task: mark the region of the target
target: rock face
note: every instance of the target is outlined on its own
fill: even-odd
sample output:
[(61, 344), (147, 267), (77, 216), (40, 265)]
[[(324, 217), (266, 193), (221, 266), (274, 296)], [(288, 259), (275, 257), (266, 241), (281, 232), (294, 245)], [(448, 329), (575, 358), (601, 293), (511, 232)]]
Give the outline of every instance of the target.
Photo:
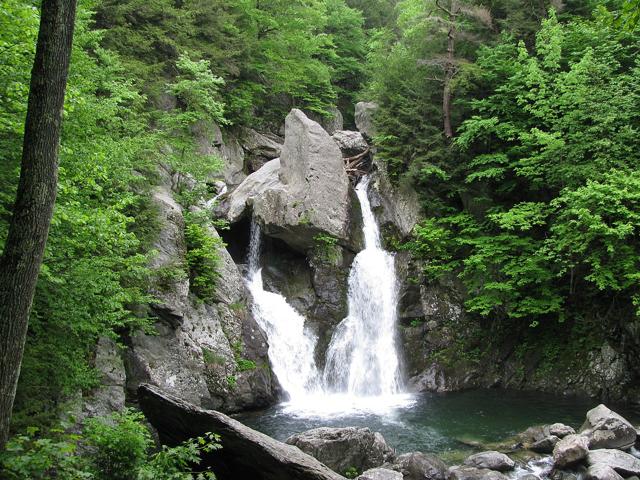
[(589, 452), (589, 442), (587, 438), (581, 435), (568, 435), (556, 444), (553, 451), (553, 458), (555, 466), (559, 468), (564, 468), (574, 464), (584, 459)]
[(392, 448), (388, 446), (380, 433), (371, 431), (367, 428), (348, 427), (344, 428), (336, 428), (322, 427), (294, 435), (287, 439), (286, 443), (296, 446), (306, 453), (314, 457), (338, 473), (344, 473), (347, 469), (355, 467), (359, 472), (380, 466), (394, 458), (395, 454)]
[(276, 188), (280, 188), (281, 183), (279, 178), (280, 166), (280, 159), (275, 159), (266, 163), (258, 170), (250, 175), (241, 183), (239, 187), (232, 192), (228, 200), (228, 205), (227, 218), (231, 223), (235, 223), (248, 213), (248, 209), (252, 206), (254, 199), (262, 195), (268, 190)]
[(355, 122), (358, 130), (365, 135), (371, 138), (376, 134), (375, 126), (373, 121), (373, 117), (378, 108), (378, 104), (374, 102), (358, 102), (355, 107)]
[(269, 161), (280, 157), (282, 146), (281, 141), (276, 137), (263, 134), (249, 128), (242, 128), (240, 135), (241, 143), (247, 157), (248, 169), (252, 172), (256, 171)]
[(619, 450), (611, 449), (597, 449), (589, 452), (587, 458), (587, 462), (590, 466), (599, 465), (605, 465), (610, 467), (623, 476), (628, 477), (634, 475), (640, 475), (640, 459)]
[(338, 146), (320, 125), (306, 117), (302, 111), (293, 109), (287, 117), (285, 125), (285, 141), (282, 151), (278, 173), (278, 181), (274, 182), (274, 174), (277, 164), (272, 164), (267, 172), (262, 171), (268, 164), (257, 172), (255, 177), (246, 180), (229, 198), (231, 207), (227, 218), (233, 223), (246, 212), (246, 208), (251, 202), (254, 214), (263, 226), (263, 231), (266, 235), (281, 239), (298, 251), (305, 252), (314, 246), (314, 237), (320, 233), (332, 236), (344, 243), (348, 243), (350, 232), (351, 198), (349, 181), (343, 165), (342, 154)]
[(392, 464), (385, 464), (384, 467), (400, 472), (405, 480), (446, 480), (448, 473), (448, 468), (445, 463), (436, 456), (418, 452), (414, 452), (399, 455)]
[(506, 471), (513, 470), (515, 466), (515, 462), (506, 455), (496, 451), (488, 451), (475, 454), (467, 458), (464, 462), (465, 465), (473, 467), (494, 470), (503, 472)]
[[(219, 249), (220, 262), (219, 269), (224, 282), (217, 284), (212, 300), (205, 303), (195, 298), (189, 291), (189, 280), (186, 270), (186, 247), (184, 235), (184, 220), (181, 207), (174, 201), (168, 188), (164, 185), (156, 190), (153, 197), (159, 211), (161, 228), (154, 247), (159, 252), (150, 265), (156, 273), (156, 281), (152, 291), (158, 301), (151, 308), (158, 318), (156, 325), (157, 335), (135, 334), (129, 340), (130, 347), (126, 355), (127, 387), (133, 395), (141, 382), (149, 382), (198, 405), (232, 411), (269, 405), (274, 399), (274, 388), (269, 371), (266, 338), (251, 315), (249, 305), (250, 300), (240, 273), (226, 249)], [(255, 368), (240, 369), (237, 362), (242, 359), (255, 363)], [(217, 232), (211, 228), (209, 235), (217, 237)]]
[(602, 404), (588, 412), (585, 424), (581, 428), (581, 434), (585, 436), (589, 439), (589, 445), (591, 449), (608, 448), (619, 448), (623, 449), (628, 448), (635, 443), (637, 434), (635, 428), (625, 419)]
[(96, 351), (94, 365), (100, 376), (100, 386), (93, 391), (84, 402), (84, 409), (83, 414), (90, 417), (97, 416), (104, 416), (117, 411), (121, 411), (125, 406), (125, 397), (126, 375), (124, 365), (121, 354), (118, 347), (113, 340), (103, 337), (99, 339)]
[(141, 385), (138, 394), (141, 408), (149, 421), (157, 430), (163, 443), (173, 445), (208, 432), (215, 432), (221, 436), (222, 449), (211, 454), (204, 460), (213, 464), (219, 479), (227, 479), (252, 478), (270, 480), (340, 480), (344, 479), (314, 458), (304, 453), (297, 448), (278, 441), (251, 429), (219, 412), (204, 410), (149, 385)]
[(348, 131), (340, 130), (333, 133), (332, 138), (338, 145), (344, 157), (351, 157), (368, 152), (370, 148), (368, 143), (364, 138), (360, 132)]

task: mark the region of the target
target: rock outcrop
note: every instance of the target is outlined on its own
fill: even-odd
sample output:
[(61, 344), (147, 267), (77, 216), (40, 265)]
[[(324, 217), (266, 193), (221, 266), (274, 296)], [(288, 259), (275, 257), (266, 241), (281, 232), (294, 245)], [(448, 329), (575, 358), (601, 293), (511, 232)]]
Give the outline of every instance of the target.
[(245, 153), (248, 170), (254, 172), (260, 169), (263, 165), (269, 161), (280, 157), (282, 148), (282, 141), (277, 137), (260, 133), (255, 130), (248, 128), (243, 128), (240, 133), (240, 140)]
[[(232, 223), (248, 213), (246, 208), (251, 205), (253, 213), (263, 226), (263, 231), (266, 235), (281, 239), (291, 247), (303, 253), (314, 246), (314, 237), (320, 233), (331, 236), (346, 244), (350, 239), (351, 194), (349, 181), (343, 165), (342, 154), (337, 144), (319, 124), (306, 117), (302, 111), (293, 109), (287, 117), (285, 125), (285, 140), (280, 159), (280, 167), (278, 171), (278, 182), (274, 182), (273, 171), (277, 165), (268, 163), (245, 181), (230, 197), (229, 203), (233, 206), (228, 213), (228, 218)], [(266, 179), (270, 184), (259, 184)], [(268, 172), (261, 171), (269, 166)]]
[(376, 135), (376, 131), (373, 119), (374, 114), (378, 109), (378, 104), (374, 102), (358, 102), (355, 107), (355, 122), (358, 130), (365, 135), (371, 138)]
[(582, 435), (586, 436), (589, 440), (589, 444), (590, 448), (594, 449), (605, 448), (619, 448), (624, 449), (633, 446), (636, 440), (637, 434), (635, 428), (625, 419), (602, 404), (587, 412), (586, 421), (580, 431)]
[[(212, 299), (203, 302), (190, 293), (189, 279), (186, 269), (186, 247), (182, 209), (174, 200), (167, 186), (156, 188), (153, 198), (159, 210), (160, 231), (154, 247), (159, 252), (150, 263), (157, 279), (151, 291), (157, 300), (151, 307), (158, 320), (155, 326), (157, 334), (152, 336), (139, 331), (130, 338), (126, 360), (128, 389), (133, 395), (141, 382), (153, 383), (197, 405), (231, 411), (267, 406), (274, 401), (274, 387), (269, 370), (266, 338), (250, 313), (250, 299), (239, 270), (225, 249), (219, 249), (219, 270), (224, 281), (217, 285)], [(238, 368), (239, 360), (246, 360), (245, 365), (255, 365), (254, 368)], [(208, 235), (217, 236), (217, 232), (211, 228)]]
[(289, 445), (294, 445), (306, 453), (314, 457), (338, 473), (343, 473), (352, 468), (362, 471), (378, 467), (394, 459), (395, 455), (394, 450), (389, 447), (380, 433), (374, 432), (367, 428), (348, 427), (344, 428), (337, 428), (321, 427), (291, 436), (286, 441)]
[(104, 337), (99, 339), (96, 349), (94, 365), (100, 376), (100, 385), (87, 396), (84, 400), (84, 405), (82, 416), (104, 416), (116, 411), (120, 411), (125, 408), (126, 392), (126, 374), (120, 349), (112, 339)]
[(200, 436), (207, 432), (214, 432), (221, 436), (222, 449), (209, 454), (204, 460), (214, 465), (217, 477), (222, 480), (241, 479), (288, 480), (343, 480), (345, 479), (311, 456), (304, 453), (296, 447), (285, 444), (254, 430), (223, 414), (215, 411), (205, 410), (162, 391), (156, 387), (148, 385), (141, 385), (138, 392), (140, 405), (146, 417), (157, 431), (162, 442), (169, 445), (176, 445), (190, 438)]

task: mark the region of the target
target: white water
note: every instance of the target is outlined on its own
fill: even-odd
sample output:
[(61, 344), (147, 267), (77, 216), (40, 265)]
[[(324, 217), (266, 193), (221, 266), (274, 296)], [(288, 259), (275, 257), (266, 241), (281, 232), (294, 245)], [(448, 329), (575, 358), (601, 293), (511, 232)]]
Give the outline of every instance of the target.
[(356, 191), (362, 209), (365, 247), (355, 258), (349, 275), (348, 315), (335, 330), (327, 352), (327, 359), (323, 377), (325, 385), (333, 391), (345, 392), (355, 396), (387, 396), (400, 393), (400, 377), (398, 357), (395, 343), (398, 289), (393, 255), (381, 248), (380, 233), (367, 196), (368, 178), (364, 177), (357, 186)]
[(259, 225), (254, 221), (251, 227), (251, 236), (249, 258), (249, 274), (248, 287), (253, 297), (253, 312), (257, 321), (267, 335), (269, 342), (269, 356), (273, 370), (285, 392), (289, 395), (290, 402), (296, 402), (319, 390), (319, 375), (314, 358), (314, 352), (317, 340), (312, 334), (305, 329), (305, 319), (281, 295), (265, 291), (263, 287), (262, 271), (259, 265), (261, 236)]
[(365, 176), (356, 189), (363, 216), (363, 230), (366, 248), (355, 257), (349, 277), (348, 315), (335, 330), (327, 352), (327, 362), (323, 374), (319, 372), (314, 359), (317, 338), (305, 328), (305, 320), (281, 295), (264, 290), (260, 264), (260, 228), (254, 221), (252, 225), (249, 258), (248, 286), (254, 298), (253, 312), (258, 322), (265, 331), (269, 341), (269, 356), (273, 370), (289, 398), (284, 410), (294, 415), (323, 417), (364, 412), (388, 415), (395, 409), (413, 404), (412, 396), (401, 393), (401, 378), (395, 340), (397, 301), (398, 294), (393, 255), (381, 248), (380, 234), (367, 196), (368, 180)]

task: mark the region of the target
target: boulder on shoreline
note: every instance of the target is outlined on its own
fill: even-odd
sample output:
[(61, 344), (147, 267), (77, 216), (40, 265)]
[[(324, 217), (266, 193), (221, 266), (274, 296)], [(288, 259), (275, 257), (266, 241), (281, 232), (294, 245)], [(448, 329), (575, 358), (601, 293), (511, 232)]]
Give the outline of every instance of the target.
[(585, 422), (579, 432), (589, 439), (589, 447), (593, 449), (608, 449), (613, 448), (626, 449), (634, 445), (636, 441), (637, 435), (636, 429), (624, 418), (601, 403), (600, 405), (591, 410), (587, 413)]
[(386, 442), (381, 434), (377, 432), (373, 432), (368, 428), (347, 427), (339, 428), (321, 427), (293, 435), (287, 439), (286, 443), (297, 447), (304, 452), (312, 456), (336, 472), (343, 474), (350, 468), (354, 468), (359, 471), (363, 471), (378, 467), (395, 459), (395, 452)]
[(516, 463), (505, 454), (495, 451), (486, 451), (469, 456), (464, 462), (465, 465), (478, 468), (487, 469), (503, 472), (513, 470)]
[(559, 468), (563, 468), (568, 467), (581, 461), (586, 458), (589, 452), (589, 441), (587, 437), (580, 435), (574, 434), (572, 435), (568, 435), (557, 443), (553, 450), (553, 455), (554, 465)]
[(446, 480), (448, 473), (448, 467), (442, 460), (434, 455), (417, 452), (403, 454), (398, 456), (392, 464), (386, 464), (382, 467), (400, 472), (403, 476), (403, 480)]

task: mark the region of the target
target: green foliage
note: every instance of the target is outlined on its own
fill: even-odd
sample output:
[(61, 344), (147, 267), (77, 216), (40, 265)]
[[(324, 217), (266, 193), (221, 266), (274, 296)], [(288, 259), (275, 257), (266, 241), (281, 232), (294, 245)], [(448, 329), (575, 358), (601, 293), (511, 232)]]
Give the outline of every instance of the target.
[(212, 480), (216, 477), (210, 470), (194, 471), (193, 467), (201, 463), (201, 455), (221, 448), (219, 436), (209, 433), (171, 448), (164, 446), (158, 451), (153, 452), (155, 446), (150, 432), (141, 413), (129, 409), (109, 416), (87, 419), (82, 434), (69, 434), (63, 429), (51, 429), (45, 437), (38, 429), (31, 428), (24, 434), (11, 438), (5, 451), (0, 454), (0, 464), (4, 477), (11, 480), (30, 480), (54, 478), (65, 480), (92, 479), (131, 480)]
[(215, 287), (220, 275), (218, 271), (220, 260), (219, 249), (224, 248), (225, 245), (222, 239), (204, 224), (198, 223), (189, 223), (189, 218), (187, 218), (187, 224), (185, 230), (185, 237), (187, 245), (187, 252), (186, 259), (189, 267), (190, 275), (190, 288), (200, 299), (205, 301), (213, 299), (215, 291)]
[(353, 467), (350, 467), (345, 471), (344, 476), (349, 479), (353, 479), (359, 476), (360, 475), (357, 468), (352, 466)]
[(315, 254), (324, 261), (334, 264), (340, 261), (341, 257), (341, 250), (338, 244), (338, 239), (328, 234), (320, 233), (314, 236), (315, 248)]

